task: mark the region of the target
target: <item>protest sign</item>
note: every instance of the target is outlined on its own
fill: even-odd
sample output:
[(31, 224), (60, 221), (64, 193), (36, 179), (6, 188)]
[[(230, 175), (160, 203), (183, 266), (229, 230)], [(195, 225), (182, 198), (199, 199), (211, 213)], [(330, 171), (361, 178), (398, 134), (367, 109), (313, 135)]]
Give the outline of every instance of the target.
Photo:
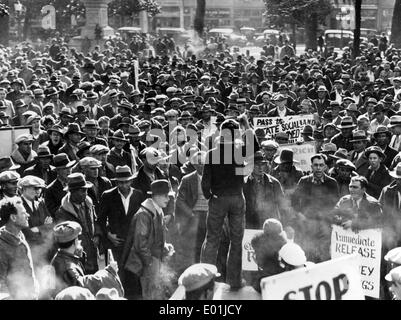
[(29, 127), (24, 127), (20, 126), (22, 127), (14, 127), (0, 128), (0, 142), (1, 140), (0, 149), (0, 157), (9, 156), (16, 148), (16, 146), (14, 142), (17, 137), (23, 134), (29, 134), (30, 132)]
[(345, 229), (340, 226), (334, 225), (332, 226), (331, 245), (331, 258), (335, 258), (356, 253), (359, 255), (359, 268), (361, 280), (361, 286), (365, 295), (375, 298), (379, 298), (380, 284), (380, 270), (381, 256), (382, 236), (381, 229), (374, 229), (362, 230), (355, 232), (350, 229)]
[(288, 144), (280, 145), (279, 149), (278, 150), (278, 155), (281, 151), (281, 149), (286, 148), (292, 149), (294, 154), (293, 156), (294, 160), (296, 160), (300, 163), (294, 163), (296, 167), (303, 171), (304, 172), (310, 172), (311, 170), (311, 162), (310, 160), (313, 155), (316, 154), (315, 147), (315, 143), (316, 142), (313, 141), (309, 142), (305, 142), (301, 144)]
[(261, 232), (262, 230), (249, 229), (245, 229), (243, 238), (242, 243), (242, 270), (247, 271), (257, 271), (258, 269), (255, 259), (255, 253), (253, 248), (252, 247), (251, 243), (252, 239), (256, 234)]
[(274, 117), (254, 117), (254, 129), (263, 128), (266, 134), (270, 135), (273, 140), (278, 132), (287, 132), (289, 136), (289, 143), (301, 142), (302, 138), (301, 134), (305, 125), (310, 125), (314, 128), (316, 127), (316, 123), (313, 115), (294, 115), (296, 116)]
[(360, 286), (360, 277), (358, 269), (358, 257), (356, 254), (323, 262), (318, 264), (268, 277), (261, 279), (262, 300), (364, 300), (363, 290)]

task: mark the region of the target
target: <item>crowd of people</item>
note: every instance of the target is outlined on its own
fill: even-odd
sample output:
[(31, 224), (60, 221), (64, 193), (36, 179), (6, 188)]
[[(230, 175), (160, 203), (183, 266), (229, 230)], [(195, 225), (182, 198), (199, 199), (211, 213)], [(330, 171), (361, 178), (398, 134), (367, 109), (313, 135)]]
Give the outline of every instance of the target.
[[(296, 56), (294, 47), (277, 56), (269, 55), (269, 44), (263, 47), (259, 58), (228, 48), (211, 55), (208, 48), (184, 57), (160, 38), (156, 56), (142, 55), (147, 46), (145, 37), (122, 45), (123, 40), (107, 42), (103, 48), (96, 46), (84, 54), (68, 45), (58, 36), (40, 51), (27, 42), (14, 48), (0, 46), (0, 122), (2, 130), (25, 129), (25, 133), (14, 136), (12, 153), (2, 155), (0, 162), (0, 295), (5, 299), (169, 299), (179, 285), (186, 287), (186, 299), (211, 299), (215, 282), (224, 282), (232, 293), (251, 286), (258, 296), (261, 278), (330, 259), (331, 224), (354, 230), (381, 228), (383, 233), (381, 299), (398, 298), (401, 273), (389, 270), (400, 265), (401, 227), (401, 51), (390, 45), (384, 52), (372, 43), (361, 43), (361, 56), (353, 58), (348, 49), (324, 54), (311, 50)], [(301, 171), (289, 145), (289, 132), (280, 132), (273, 136), (253, 124), (256, 117), (284, 117), (292, 115), (313, 115), (315, 126), (304, 126), (300, 143), (314, 141), (315, 149), (309, 172)], [(242, 243), (245, 228), (262, 230), (252, 241), (259, 270), (247, 273), (242, 270)]]

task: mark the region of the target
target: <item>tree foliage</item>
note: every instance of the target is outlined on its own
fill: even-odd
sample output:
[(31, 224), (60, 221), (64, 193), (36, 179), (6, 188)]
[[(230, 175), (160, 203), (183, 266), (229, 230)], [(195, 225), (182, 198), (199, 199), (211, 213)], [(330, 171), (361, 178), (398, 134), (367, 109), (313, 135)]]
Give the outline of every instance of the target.
[(109, 15), (119, 15), (130, 16), (134, 13), (136, 13), (144, 10), (148, 12), (152, 16), (161, 13), (161, 7), (156, 0), (113, 0), (109, 5)]
[(264, 14), (271, 25), (280, 26), (287, 24), (300, 26), (304, 26), (306, 30), (306, 43), (307, 47), (316, 48), (317, 29), (318, 23), (323, 23), (326, 17), (330, 14), (332, 7), (330, 0), (264, 0), (266, 9)]

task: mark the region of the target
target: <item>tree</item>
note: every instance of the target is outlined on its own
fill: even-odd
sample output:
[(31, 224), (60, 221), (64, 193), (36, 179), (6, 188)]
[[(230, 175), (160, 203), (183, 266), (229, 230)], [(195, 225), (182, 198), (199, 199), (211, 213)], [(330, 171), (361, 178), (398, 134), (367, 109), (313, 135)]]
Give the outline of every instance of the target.
[(391, 32), (391, 41), (397, 48), (401, 47), (401, 0), (396, 0), (395, 3), (393, 11), (392, 23)]
[(9, 14), (9, 7), (5, 4), (0, 4), (0, 17), (8, 16)]
[(319, 22), (324, 22), (326, 16), (330, 14), (332, 7), (330, 0), (264, 0), (266, 8), (265, 16), (269, 19), (272, 24), (279, 26), (284, 26), (284, 24), (290, 24), (292, 27), (294, 44), (295, 42), (295, 36), (296, 27), (304, 26), (306, 31), (306, 49), (311, 48), (315, 50), (317, 49), (317, 31)]
[(355, 57), (359, 56), (360, 52), (360, 38), (361, 18), (361, 12), (362, 0), (355, 0), (355, 25), (354, 36), (353, 49), (353, 53), (354, 57)]
[(113, 0), (109, 5), (109, 15), (117, 15), (130, 16), (134, 13), (137, 13), (144, 10), (148, 12), (151, 16), (155, 16), (161, 12), (161, 7), (156, 0)]
[(206, 7), (206, 0), (197, 0), (197, 4), (194, 22), (194, 29), (197, 33), (200, 38), (202, 37), (204, 28), (205, 9)]

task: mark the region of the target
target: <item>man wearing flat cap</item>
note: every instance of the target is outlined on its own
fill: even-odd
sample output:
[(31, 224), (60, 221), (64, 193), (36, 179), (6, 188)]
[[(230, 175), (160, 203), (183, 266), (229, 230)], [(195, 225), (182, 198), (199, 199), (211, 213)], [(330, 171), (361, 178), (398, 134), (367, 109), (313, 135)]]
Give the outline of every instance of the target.
[(185, 287), (185, 300), (213, 300), (214, 291), (215, 287), (215, 279), (221, 275), (217, 271), (217, 269), (215, 265), (204, 263), (198, 263), (192, 265), (185, 270), (180, 276), (178, 280), (178, 285)]
[(1, 190), (0, 198), (3, 199), (13, 198), (13, 197), (17, 196), (17, 184), (20, 178), (20, 175), (15, 171), (3, 171), (0, 175), (0, 184)]
[(80, 224), (82, 229), (82, 234), (80, 237), (86, 256), (86, 261), (84, 262), (84, 266), (88, 274), (94, 274), (98, 269), (98, 264), (97, 260), (99, 240), (100, 242), (101, 231), (98, 225), (93, 202), (87, 193), (87, 190), (92, 187), (92, 184), (86, 181), (85, 176), (81, 173), (73, 173), (68, 176), (67, 185), (64, 189), (67, 193), (61, 201), (61, 205), (55, 214), (55, 219), (56, 223), (67, 221), (74, 221)]
[(54, 289), (51, 293), (52, 297), (56, 296), (59, 292), (68, 287), (76, 286), (89, 289), (93, 295), (97, 293), (100, 288), (116, 288), (120, 296), (124, 296), (124, 291), (119, 278), (117, 262), (111, 261), (104, 269), (100, 270), (93, 274), (88, 274), (82, 261), (84, 248), (81, 243), (82, 228), (80, 224), (74, 221), (66, 221), (56, 225), (53, 230), (55, 240), (58, 246), (58, 250), (51, 262), (51, 266), (54, 268), (55, 280), (56, 285)]
[(139, 276), (142, 289), (142, 298), (146, 300), (163, 299), (163, 280), (160, 273), (161, 269), (161, 264), (164, 259), (174, 254), (174, 249), (172, 245), (166, 242), (164, 229), (166, 228), (166, 223), (164, 217), (163, 208), (166, 208), (170, 200), (170, 196), (174, 196), (174, 192), (171, 191), (171, 187), (168, 180), (161, 179), (153, 181), (149, 192), (147, 193), (152, 197), (145, 200), (141, 205), (140, 209), (135, 213), (128, 230), (128, 237), (124, 246), (122, 257), (122, 264), (126, 270)]
[(32, 150), (32, 145), (33, 139), (32, 135), (28, 134), (23, 134), (16, 137), (15, 143), (18, 147), (12, 152), (11, 157), (14, 163), (20, 165), (18, 172), (21, 174), (29, 167), (34, 164), (36, 155), (37, 156), (36, 152)]

